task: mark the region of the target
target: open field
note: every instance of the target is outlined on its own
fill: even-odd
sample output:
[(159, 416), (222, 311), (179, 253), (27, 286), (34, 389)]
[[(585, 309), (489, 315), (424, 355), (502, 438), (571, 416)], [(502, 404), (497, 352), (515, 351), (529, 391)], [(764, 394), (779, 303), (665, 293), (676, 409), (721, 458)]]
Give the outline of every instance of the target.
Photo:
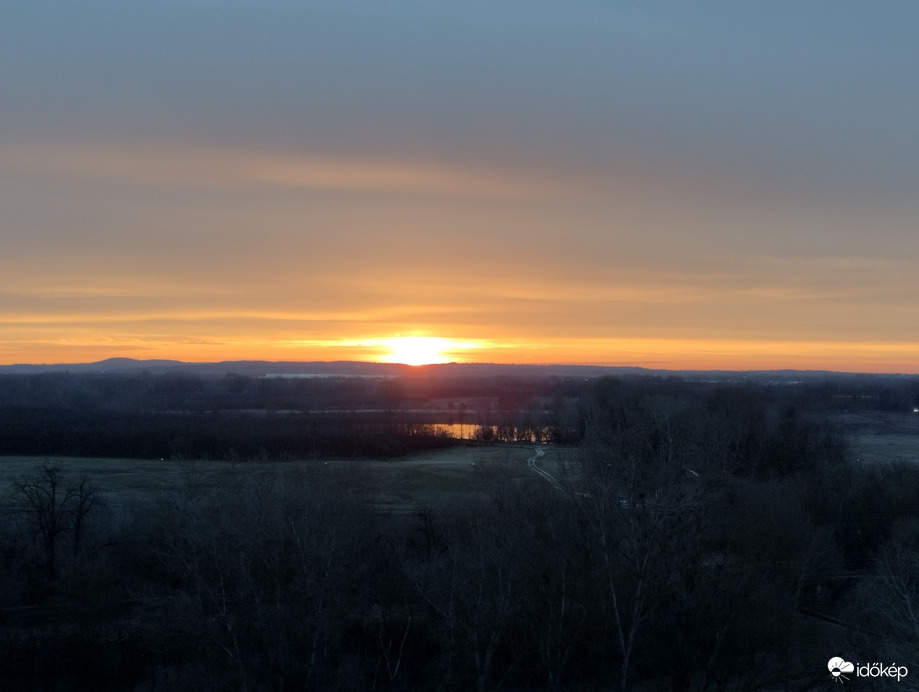
[[(437, 504), (449, 499), (481, 497), (502, 483), (540, 484), (547, 482), (526, 465), (537, 446), (528, 444), (495, 444), (479, 446), (459, 446), (385, 460), (272, 461), (152, 460), (100, 458), (0, 456), (0, 505), (12, 482), (44, 464), (60, 467), (66, 479), (73, 480), (86, 476), (104, 493), (109, 503), (126, 506), (153, 499), (157, 494), (195, 487), (201, 491), (238, 488), (241, 478), (259, 474), (278, 474), (296, 483), (318, 471), (332, 473), (336, 481), (354, 490), (383, 512), (412, 511), (418, 503)], [(851, 447), (852, 458), (862, 464), (893, 463), (919, 463), (919, 414), (864, 412), (840, 415), (838, 420)], [(545, 455), (538, 460), (538, 466), (564, 483), (565, 463), (575, 453), (575, 449), (542, 445)]]
[[(160, 493), (181, 490), (192, 486), (200, 490), (217, 490), (238, 487), (241, 478), (261, 474), (279, 474), (296, 483), (319, 470), (333, 474), (337, 481), (355, 490), (382, 511), (410, 511), (419, 503), (434, 504), (451, 498), (480, 496), (501, 483), (545, 483), (527, 467), (527, 459), (535, 453), (532, 445), (495, 445), (490, 446), (465, 446), (432, 451), (392, 460), (273, 461), (269, 462), (190, 461), (18, 456), (0, 457), (0, 499), (15, 480), (31, 473), (41, 465), (57, 466), (65, 478), (72, 481), (85, 476), (91, 480), (113, 505), (128, 505), (150, 500)], [(573, 450), (544, 447), (546, 453), (539, 461), (540, 466), (553, 475), (560, 475), (560, 463)]]
[[(541, 484), (545, 482), (527, 467), (527, 459), (535, 453), (533, 445), (496, 445), (485, 447), (460, 447), (415, 455), (398, 460), (378, 461), (338, 462), (337, 465), (348, 468), (348, 477), (361, 492), (372, 498), (375, 506), (384, 511), (407, 511), (422, 503), (434, 504), (451, 498), (480, 496), (505, 483)], [(542, 466), (552, 473), (558, 473), (560, 461), (569, 450), (547, 448), (546, 455), (540, 461)]]
[[(157, 494), (195, 487), (201, 491), (237, 488), (241, 479), (256, 474), (283, 475), (290, 482), (302, 482), (305, 477), (320, 470), (334, 475), (337, 481), (359, 493), (381, 511), (405, 512), (422, 503), (435, 504), (451, 499), (481, 497), (502, 483), (538, 484), (547, 482), (526, 466), (536, 446), (528, 444), (496, 444), (481, 446), (459, 446), (420, 453), (396, 459), (380, 460), (277, 461), (151, 460), (100, 458), (0, 456), (0, 502), (13, 481), (45, 464), (59, 467), (67, 479), (74, 480), (86, 476), (104, 493), (109, 503), (124, 506), (154, 499)], [(919, 415), (866, 412), (841, 415), (838, 419), (851, 447), (852, 458), (862, 464), (919, 462)], [(542, 445), (545, 455), (538, 460), (538, 466), (564, 482), (565, 462), (575, 453), (575, 449)]]
[(852, 458), (862, 464), (891, 463), (919, 463), (919, 414), (909, 413), (886, 413), (867, 412), (856, 414), (846, 414), (839, 417), (844, 433), (851, 446)]

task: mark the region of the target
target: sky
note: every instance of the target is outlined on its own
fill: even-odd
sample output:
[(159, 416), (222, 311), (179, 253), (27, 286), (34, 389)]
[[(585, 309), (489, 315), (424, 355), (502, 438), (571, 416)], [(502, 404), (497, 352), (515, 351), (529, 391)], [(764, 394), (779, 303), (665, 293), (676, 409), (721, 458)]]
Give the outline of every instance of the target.
[(406, 344), (441, 360), (514, 363), (582, 363), (677, 369), (817, 369), (919, 373), (919, 4), (909, 1), (793, 0), (698, 2), (399, 1), (165, 0), (54, 2), (0, 2), (0, 363), (77, 363), (117, 356), (187, 360), (406, 360)]

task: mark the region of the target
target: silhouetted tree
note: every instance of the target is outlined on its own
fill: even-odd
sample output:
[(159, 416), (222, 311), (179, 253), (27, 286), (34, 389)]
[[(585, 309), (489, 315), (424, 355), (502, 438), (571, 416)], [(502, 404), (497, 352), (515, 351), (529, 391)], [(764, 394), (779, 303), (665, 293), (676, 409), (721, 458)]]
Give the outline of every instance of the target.
[[(57, 553), (59, 541), (62, 535), (74, 529), (74, 517), (73, 510), (76, 503), (77, 493), (73, 488), (67, 488), (63, 486), (59, 467), (42, 465), (30, 476), (13, 482), (13, 498), (19, 505), (19, 512), (40, 547), (47, 576), (52, 581), (57, 577)], [(86, 512), (81, 512), (78, 517), (81, 524)], [(87, 513), (91, 504), (84, 508)]]

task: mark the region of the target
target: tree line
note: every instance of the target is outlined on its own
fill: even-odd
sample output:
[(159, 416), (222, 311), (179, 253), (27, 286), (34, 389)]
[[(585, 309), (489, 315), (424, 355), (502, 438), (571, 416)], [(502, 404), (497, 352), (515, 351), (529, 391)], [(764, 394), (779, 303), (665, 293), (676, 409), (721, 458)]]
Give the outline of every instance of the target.
[[(0, 455), (29, 455), (172, 459), (394, 458), (415, 451), (459, 443), (435, 424), (473, 425), (478, 442), (532, 441), (578, 445), (598, 433), (598, 416), (614, 415), (613, 389), (678, 400), (710, 398), (709, 413), (735, 405), (750, 421), (717, 421), (717, 426), (750, 424), (752, 439), (734, 442), (734, 463), (742, 463), (735, 453), (753, 454), (736, 446), (762, 443), (779, 410), (796, 411), (799, 419), (848, 411), (904, 411), (919, 406), (919, 386), (915, 380), (845, 376), (823, 381), (774, 386), (755, 382), (727, 385), (673, 377), (602, 378), (597, 380), (555, 377), (458, 379), (419, 376), (396, 378), (263, 378), (229, 374), (221, 377), (145, 373), (130, 375), (52, 373), (0, 376)], [(786, 425), (797, 425), (793, 417), (785, 416)], [(783, 463), (774, 457), (763, 464)], [(710, 431), (707, 420), (698, 425)], [(787, 453), (785, 463), (795, 463)]]

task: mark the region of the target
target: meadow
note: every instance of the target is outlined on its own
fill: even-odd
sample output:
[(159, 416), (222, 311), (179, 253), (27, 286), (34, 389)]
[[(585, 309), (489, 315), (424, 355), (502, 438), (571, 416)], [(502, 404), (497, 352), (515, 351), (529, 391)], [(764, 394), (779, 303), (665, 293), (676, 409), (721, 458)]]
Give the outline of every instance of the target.
[[(439, 504), (447, 500), (483, 498), (498, 483), (512, 483), (524, 488), (540, 486), (546, 482), (527, 467), (527, 459), (533, 455), (536, 445), (498, 444), (484, 446), (464, 445), (418, 453), (395, 459), (348, 459), (266, 461), (156, 460), (121, 458), (103, 458), (8, 456), (0, 457), (0, 497), (8, 495), (15, 481), (34, 473), (41, 466), (58, 468), (65, 477), (90, 479), (104, 502), (114, 507), (127, 507), (149, 502), (159, 497), (193, 489), (207, 493), (227, 491), (244, 485), (249, 476), (275, 477), (285, 482), (299, 482), (299, 478), (319, 472), (337, 485), (355, 493), (379, 512), (412, 512), (420, 504)], [(561, 476), (568, 472), (573, 450), (548, 446), (538, 463), (552, 475)]]
[(851, 446), (851, 454), (854, 461), (861, 464), (896, 463), (919, 464), (919, 413), (907, 412), (888, 413), (864, 412), (857, 414), (847, 414), (839, 416), (839, 424), (844, 431)]

